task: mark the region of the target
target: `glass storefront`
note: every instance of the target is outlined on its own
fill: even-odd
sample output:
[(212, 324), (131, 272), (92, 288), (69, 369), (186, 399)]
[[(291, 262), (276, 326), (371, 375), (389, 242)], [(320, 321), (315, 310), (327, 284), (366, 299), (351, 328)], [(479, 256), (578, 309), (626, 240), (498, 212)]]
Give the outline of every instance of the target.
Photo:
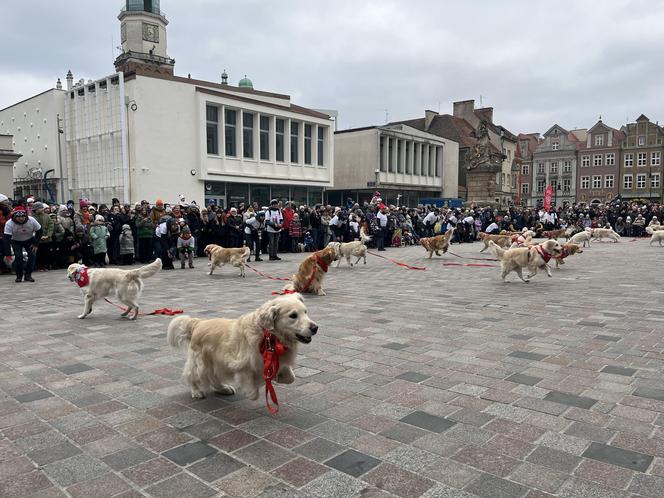
[(292, 201), (297, 205), (311, 205), (320, 204), (322, 201), (324, 189), (319, 187), (255, 184), (220, 182), (207, 182), (206, 185), (205, 197), (217, 197), (224, 198), (227, 206), (236, 205), (243, 203), (248, 204), (256, 202), (262, 207), (268, 206), (271, 199), (276, 199), (283, 202)]
[(307, 187), (291, 187), (291, 198), (292, 202), (294, 202), (296, 206), (307, 204)]
[(265, 206), (269, 206), (271, 198), (269, 185), (251, 185), (251, 203), (256, 202), (261, 207)]
[(226, 183), (226, 199), (228, 206), (235, 205), (237, 206), (238, 204), (243, 203), (247, 204), (249, 201), (248, 184), (230, 183)]

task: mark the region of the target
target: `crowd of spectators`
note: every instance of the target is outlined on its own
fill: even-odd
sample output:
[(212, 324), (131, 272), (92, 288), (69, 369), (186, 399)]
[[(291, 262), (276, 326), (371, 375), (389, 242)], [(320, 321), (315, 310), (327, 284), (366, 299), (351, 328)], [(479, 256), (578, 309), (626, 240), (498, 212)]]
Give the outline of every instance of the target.
[[(63, 268), (73, 262), (81, 262), (90, 266), (129, 265), (135, 262), (148, 263), (156, 257), (162, 257), (165, 269), (174, 269), (173, 261), (180, 260), (181, 268), (193, 266), (193, 256), (202, 256), (206, 244), (216, 244), (226, 247), (250, 246), (255, 261), (262, 261), (261, 254), (272, 260), (280, 260), (279, 253), (322, 250), (330, 241), (346, 242), (359, 238), (361, 230), (372, 239), (367, 244), (380, 250), (418, 243), (419, 238), (443, 233), (452, 226), (456, 227), (453, 242), (473, 242), (481, 231), (520, 230), (526, 226), (538, 232), (571, 226), (581, 228), (610, 226), (620, 235), (637, 237), (645, 235), (645, 227), (663, 217), (659, 203), (617, 201), (594, 205), (578, 204), (546, 210), (533, 208), (513, 207), (506, 210), (472, 205), (457, 209), (420, 205), (411, 207), (386, 205), (377, 191), (372, 200), (361, 205), (349, 199), (345, 206), (316, 205), (308, 206), (273, 199), (268, 206), (237, 204), (224, 208), (214, 205), (200, 206), (181, 197), (170, 205), (159, 199), (151, 203), (145, 200), (135, 204), (122, 204), (116, 198), (109, 204), (91, 202), (86, 199), (61, 205), (30, 198), (12, 201), (0, 193), (0, 234), (4, 234), (4, 243), (0, 245), (3, 273), (10, 272), (11, 252), (24, 251), (33, 259), (37, 270)], [(17, 211), (25, 210), (28, 219), (36, 222), (31, 246), (17, 244), (19, 236), (7, 232), (7, 223)], [(14, 227), (22, 226), (20, 217)]]

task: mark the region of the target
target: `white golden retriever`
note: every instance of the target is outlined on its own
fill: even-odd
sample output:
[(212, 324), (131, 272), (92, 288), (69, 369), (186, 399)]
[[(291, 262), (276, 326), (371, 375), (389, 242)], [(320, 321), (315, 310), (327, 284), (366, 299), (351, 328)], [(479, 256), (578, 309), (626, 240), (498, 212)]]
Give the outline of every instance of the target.
[(360, 232), (360, 240), (353, 241), (348, 243), (330, 242), (327, 247), (334, 247), (338, 261), (336, 267), (340, 265), (342, 258), (345, 258), (348, 264), (352, 267), (351, 257), (357, 257), (355, 264), (359, 263), (360, 259), (364, 259), (364, 264), (366, 264), (366, 257), (367, 249), (366, 242), (371, 241), (371, 236), (368, 236), (363, 229)]
[(661, 247), (664, 240), (664, 231), (660, 230), (655, 230), (657, 231), (652, 231), (651, 238), (649, 244), (649, 245), (653, 245), (651, 244), (656, 241), (658, 242)]
[(92, 306), (95, 301), (106, 297), (115, 292), (119, 301), (126, 305), (128, 309), (120, 316), (127, 317), (133, 309), (134, 313), (129, 319), (135, 320), (139, 312), (138, 302), (143, 288), (143, 280), (157, 273), (162, 267), (162, 261), (158, 258), (151, 264), (132, 270), (125, 270), (113, 268), (89, 268), (76, 262), (68, 267), (67, 274), (68, 278), (79, 285), (84, 297), (84, 308), (83, 313), (77, 317), (83, 319), (92, 312)]
[(247, 261), (250, 256), (250, 248), (246, 246), (239, 248), (225, 248), (214, 244), (210, 244), (205, 247), (204, 252), (209, 258), (210, 262), (210, 270), (208, 275), (212, 275), (215, 268), (224, 266), (226, 264), (231, 264), (232, 266), (240, 268), (240, 276), (245, 277), (245, 266)]
[[(492, 241), (489, 243), (496, 253), (497, 257), (501, 262), (501, 277), (504, 281), (505, 277), (512, 271), (516, 272), (520, 279), (527, 283), (531, 277), (535, 276), (539, 269), (545, 269), (549, 277), (553, 277), (547, 262), (552, 258), (559, 256), (562, 252), (562, 246), (554, 239), (550, 239), (540, 244), (526, 247), (510, 249), (506, 250), (500, 247)], [(528, 268), (530, 272), (524, 279), (522, 272), (523, 268)]]
[(275, 380), (280, 383), (290, 384), (296, 379), (293, 370), (299, 342), (309, 344), (319, 328), (308, 316), (306, 307), (300, 294), (288, 294), (267, 302), (259, 308), (236, 319), (199, 319), (186, 316), (180, 316), (172, 320), (168, 328), (167, 338), (169, 345), (175, 348), (186, 347), (187, 360), (182, 374), (190, 386), (192, 398), (203, 398), (209, 393), (234, 394), (237, 388), (251, 400), (257, 399), (260, 387), (264, 384), (263, 373), (263, 363), (260, 347), (266, 330), (275, 336), (287, 348), (280, 360), (280, 367)]
[(592, 231), (588, 230), (584, 230), (575, 234), (570, 238), (569, 242), (574, 244), (586, 246), (590, 247), (590, 243), (592, 234)]
[(621, 236), (612, 229), (610, 228), (596, 228), (592, 230), (592, 239), (600, 241), (604, 236), (612, 240), (616, 243), (620, 241)]

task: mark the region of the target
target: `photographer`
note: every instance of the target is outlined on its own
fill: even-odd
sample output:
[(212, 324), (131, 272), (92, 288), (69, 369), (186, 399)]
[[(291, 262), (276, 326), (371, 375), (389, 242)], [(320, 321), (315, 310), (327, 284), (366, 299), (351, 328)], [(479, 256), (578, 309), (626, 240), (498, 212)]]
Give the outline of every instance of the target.
[(269, 241), (269, 260), (281, 260), (281, 258), (277, 256), (280, 234), (283, 223), (283, 217), (281, 211), (278, 206), (278, 201), (274, 199), (270, 202), (270, 207), (266, 215), (265, 222), (267, 226), (267, 230)]
[(265, 228), (265, 211), (260, 211), (246, 220), (244, 232), (245, 234), (246, 245), (252, 250), (255, 257), (255, 261), (262, 261), (260, 255), (262, 244), (262, 235)]

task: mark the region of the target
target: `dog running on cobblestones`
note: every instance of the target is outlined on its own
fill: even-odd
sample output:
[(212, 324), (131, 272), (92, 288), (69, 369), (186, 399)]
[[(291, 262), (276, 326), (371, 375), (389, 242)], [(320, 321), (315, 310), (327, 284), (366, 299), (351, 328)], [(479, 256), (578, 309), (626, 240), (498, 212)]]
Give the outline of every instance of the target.
[(445, 232), (445, 234), (432, 237), (422, 238), (420, 239), (420, 243), (425, 249), (429, 254), (429, 259), (431, 259), (434, 252), (439, 256), (441, 256), (440, 252), (438, 252), (442, 250), (445, 254), (449, 247), (451, 239), (456, 229), (452, 227)]
[(142, 292), (144, 279), (154, 275), (162, 268), (162, 261), (158, 258), (151, 264), (132, 270), (125, 270), (114, 268), (89, 268), (76, 262), (68, 267), (67, 274), (68, 278), (80, 287), (84, 297), (84, 308), (83, 313), (77, 317), (83, 319), (92, 312), (93, 303), (110, 295), (115, 292), (118, 300), (127, 306), (127, 310), (122, 313), (123, 317), (129, 316), (132, 309), (135, 313), (129, 318), (135, 321), (139, 312), (138, 301)]
[[(520, 279), (524, 282), (528, 283), (530, 278), (536, 275), (538, 269), (544, 269), (549, 277), (553, 277), (552, 276), (548, 263), (550, 259), (558, 257), (562, 252), (562, 246), (553, 238), (542, 243), (528, 247), (517, 248), (505, 250), (492, 241), (488, 243), (494, 250), (498, 259), (501, 261), (501, 276), (504, 282), (506, 276), (512, 271), (516, 272)], [(531, 272), (524, 278), (522, 272), (523, 268), (527, 268)]]
[(255, 400), (263, 383), (263, 363), (261, 345), (266, 335), (277, 339), (285, 348), (279, 359), (280, 366), (276, 376), (276, 382), (287, 384), (294, 382), (295, 378), (293, 370), (297, 354), (298, 343), (309, 344), (319, 328), (307, 315), (307, 309), (300, 294), (287, 294), (267, 302), (259, 308), (236, 319), (215, 318), (203, 320), (184, 315), (173, 319), (168, 327), (167, 340), (172, 348), (187, 348), (187, 360), (182, 374), (190, 386), (192, 398), (202, 398), (213, 392), (229, 395), (236, 393), (236, 387), (250, 399)]

